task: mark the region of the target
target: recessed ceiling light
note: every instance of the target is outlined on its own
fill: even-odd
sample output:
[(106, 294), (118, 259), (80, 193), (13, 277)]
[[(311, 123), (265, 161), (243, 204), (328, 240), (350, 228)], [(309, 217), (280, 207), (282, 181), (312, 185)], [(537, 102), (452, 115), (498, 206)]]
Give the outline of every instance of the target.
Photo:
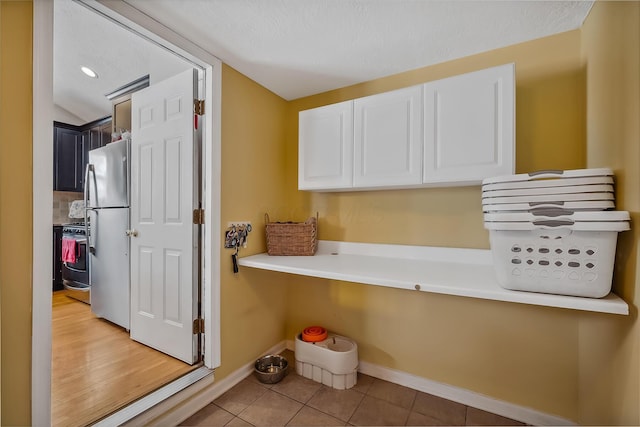
[(85, 66), (82, 66), (81, 69), (82, 72), (88, 76), (92, 78), (97, 78), (98, 76), (96, 72), (89, 68)]

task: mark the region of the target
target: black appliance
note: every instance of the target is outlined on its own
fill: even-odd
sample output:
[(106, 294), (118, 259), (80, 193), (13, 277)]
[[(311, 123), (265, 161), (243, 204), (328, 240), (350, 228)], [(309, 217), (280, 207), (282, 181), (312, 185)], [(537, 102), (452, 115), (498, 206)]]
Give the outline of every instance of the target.
[(62, 230), (62, 235), (63, 241), (66, 239), (71, 239), (75, 241), (76, 255), (75, 262), (63, 262), (62, 271), (63, 284), (66, 295), (86, 303), (90, 304), (90, 293), (86, 229), (84, 222), (64, 224)]

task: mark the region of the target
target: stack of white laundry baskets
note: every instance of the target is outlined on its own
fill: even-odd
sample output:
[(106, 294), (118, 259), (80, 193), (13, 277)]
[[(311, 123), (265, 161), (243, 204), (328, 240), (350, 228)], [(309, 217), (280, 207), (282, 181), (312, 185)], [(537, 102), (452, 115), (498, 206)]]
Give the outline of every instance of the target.
[(618, 232), (629, 230), (629, 212), (614, 210), (613, 174), (611, 170), (603, 168), (560, 171), (543, 171), (527, 174), (518, 174), (485, 179), (482, 188), (482, 199), (485, 228), (489, 230), (493, 262), (499, 284), (507, 289), (596, 298), (604, 297), (610, 292), (611, 288)]

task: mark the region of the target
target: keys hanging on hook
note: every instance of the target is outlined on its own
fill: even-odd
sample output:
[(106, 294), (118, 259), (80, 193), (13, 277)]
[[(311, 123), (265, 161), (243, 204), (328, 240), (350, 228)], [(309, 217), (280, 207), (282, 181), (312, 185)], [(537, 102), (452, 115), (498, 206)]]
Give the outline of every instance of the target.
[(230, 249), (236, 248), (238, 236), (237, 235), (237, 230), (235, 226), (231, 226), (226, 232), (225, 237), (225, 248)]
[(227, 230), (225, 234), (225, 240), (224, 247), (228, 249), (234, 249), (234, 253), (232, 254), (232, 258), (233, 272), (238, 273), (237, 255), (238, 255), (239, 236), (238, 229), (235, 225), (231, 225)]
[(234, 254), (232, 254), (232, 258), (233, 270), (234, 274), (239, 272), (238, 263), (237, 264), (238, 247), (236, 247), (235, 250)]
[(225, 240), (224, 247), (228, 249), (234, 249), (234, 253), (232, 255), (233, 272), (238, 274), (238, 255), (240, 246), (247, 248), (247, 242), (248, 234), (252, 229), (251, 225), (247, 223), (241, 223), (239, 224), (230, 224), (230, 225), (225, 234)]
[(241, 245), (245, 248), (247, 247), (248, 235), (252, 230), (252, 228), (251, 224), (246, 224), (244, 227), (244, 236), (243, 245)]
[(241, 224), (241, 225), (238, 226), (238, 238), (237, 247), (241, 246), (245, 247), (247, 233), (246, 232), (245, 226)]

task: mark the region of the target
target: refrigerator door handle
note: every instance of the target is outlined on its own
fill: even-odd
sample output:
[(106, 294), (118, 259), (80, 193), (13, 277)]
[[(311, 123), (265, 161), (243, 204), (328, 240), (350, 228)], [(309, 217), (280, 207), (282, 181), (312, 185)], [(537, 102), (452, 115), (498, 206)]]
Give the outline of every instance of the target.
[(88, 218), (88, 211), (92, 211), (96, 214), (93, 222), (93, 226), (94, 227), (89, 227), (89, 222), (85, 220), (85, 228), (86, 232), (85, 232), (87, 240), (87, 246), (88, 250), (91, 254), (95, 254), (96, 250), (95, 249), (95, 236), (92, 242), (92, 235), (91, 230), (92, 228), (95, 230), (97, 225), (98, 219), (98, 210), (95, 208), (85, 208), (85, 214)]
[(85, 170), (85, 175), (84, 184), (83, 199), (85, 208), (84, 215), (85, 230), (85, 234), (87, 234), (87, 216), (88, 194), (88, 177), (90, 169), (91, 164), (87, 164)]
[[(87, 237), (87, 245), (90, 253), (95, 254), (95, 247), (91, 243), (91, 235), (90, 231), (89, 222), (88, 212), (95, 209), (88, 207), (89, 199), (90, 184), (89, 175), (91, 172), (95, 183), (95, 170), (93, 164), (87, 164), (85, 170), (84, 193), (84, 204), (85, 208), (84, 213), (84, 218), (85, 234)], [(97, 221), (97, 215), (96, 218)]]
[[(84, 188), (84, 192), (83, 197), (84, 195), (85, 217), (85, 228), (88, 226), (87, 209), (90, 197), (89, 194), (90, 189), (90, 185), (89, 174), (93, 174), (94, 180), (95, 182), (95, 170), (93, 164), (87, 164), (85, 171)], [(86, 228), (85, 231), (88, 236), (88, 231)]]
[(131, 167), (130, 163), (131, 153), (130, 155), (131, 147), (131, 140), (129, 139), (126, 143), (126, 155), (123, 160), (124, 164), (124, 174), (126, 197), (126, 205), (129, 206), (131, 205), (130, 192), (130, 183)]

